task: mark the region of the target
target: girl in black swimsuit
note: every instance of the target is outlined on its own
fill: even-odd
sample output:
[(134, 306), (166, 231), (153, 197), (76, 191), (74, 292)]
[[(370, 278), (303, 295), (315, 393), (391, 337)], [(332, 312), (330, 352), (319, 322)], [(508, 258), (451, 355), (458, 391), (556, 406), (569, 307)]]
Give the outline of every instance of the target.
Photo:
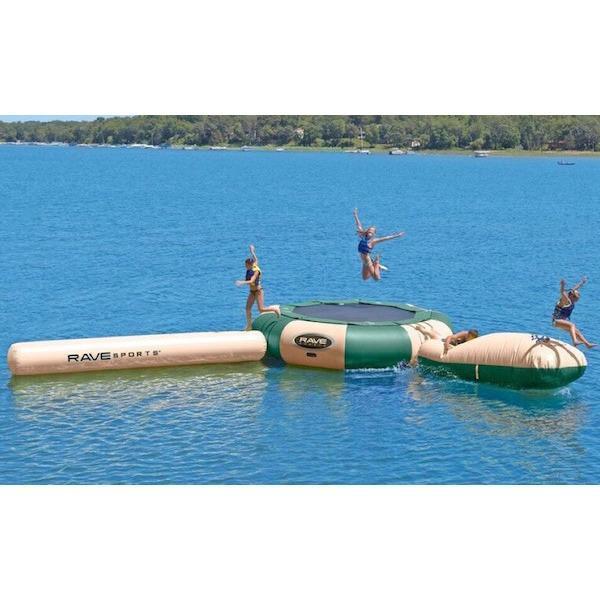
[(246, 330), (252, 330), (252, 307), (256, 301), (260, 313), (269, 312), (274, 312), (278, 317), (282, 314), (278, 305), (264, 306), (264, 292), (260, 281), (262, 272), (258, 264), (258, 258), (256, 254), (254, 246), (250, 245), (251, 258), (247, 258), (245, 261), (246, 272), (245, 279), (236, 281), (236, 285), (240, 287), (244, 285), (249, 285), (249, 293), (247, 298), (245, 311), (246, 313)]
[(564, 279), (560, 281), (560, 297), (554, 309), (552, 317), (552, 324), (556, 327), (569, 332), (574, 346), (583, 343), (588, 349), (592, 348), (597, 344), (592, 344), (582, 335), (580, 331), (570, 319), (576, 303), (580, 297), (579, 289), (587, 282), (587, 277), (583, 277), (581, 281), (572, 288), (567, 291)]

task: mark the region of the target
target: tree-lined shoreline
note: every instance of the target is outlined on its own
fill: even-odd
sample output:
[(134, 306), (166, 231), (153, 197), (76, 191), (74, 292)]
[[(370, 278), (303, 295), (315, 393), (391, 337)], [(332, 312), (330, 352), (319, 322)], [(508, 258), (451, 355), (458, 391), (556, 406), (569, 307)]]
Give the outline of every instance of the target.
[(118, 146), (144, 145), (154, 147), (183, 147), (192, 148), (210, 146), (295, 147), (301, 149), (349, 149), (362, 147), (382, 151), (392, 148), (402, 148), (417, 151), (464, 151), (487, 150), (505, 153), (574, 152), (594, 153), (600, 151), (600, 116), (375, 116), (145, 116), (98, 118), (93, 121), (48, 121), (0, 122), (0, 142)]

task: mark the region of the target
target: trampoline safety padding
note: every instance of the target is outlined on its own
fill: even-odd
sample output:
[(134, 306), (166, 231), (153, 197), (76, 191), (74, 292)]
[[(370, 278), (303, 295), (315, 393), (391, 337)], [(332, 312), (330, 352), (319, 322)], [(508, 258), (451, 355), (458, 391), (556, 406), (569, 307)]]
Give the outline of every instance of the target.
[(338, 301), (317, 301), (281, 306), (281, 317), (268, 313), (263, 313), (253, 322), (253, 329), (263, 332), (267, 342), (267, 354), (291, 364), (333, 369), (383, 368), (394, 366), (400, 363), (414, 361), (425, 337), (413, 327), (418, 323), (444, 336), (451, 333), (450, 322), (447, 316), (442, 313), (407, 304), (353, 300)]

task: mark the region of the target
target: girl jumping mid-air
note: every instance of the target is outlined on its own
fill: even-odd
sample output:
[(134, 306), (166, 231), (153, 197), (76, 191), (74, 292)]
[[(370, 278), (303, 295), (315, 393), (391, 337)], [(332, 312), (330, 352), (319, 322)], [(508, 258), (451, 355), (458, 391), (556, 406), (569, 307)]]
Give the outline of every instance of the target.
[(370, 278), (377, 280), (381, 280), (381, 270), (387, 270), (387, 268), (381, 264), (381, 258), (379, 254), (372, 260), (371, 253), (374, 247), (379, 243), (401, 237), (405, 234), (401, 232), (378, 238), (375, 237), (376, 229), (373, 225), (365, 229), (361, 223), (358, 216), (358, 210), (356, 207), (353, 213), (360, 241), (358, 247), (359, 256), (362, 263), (362, 277), (364, 281)]
[(587, 282), (587, 277), (583, 277), (581, 281), (569, 290), (565, 290), (565, 281), (561, 279), (560, 284), (560, 298), (555, 306), (552, 318), (552, 324), (556, 327), (569, 332), (575, 347), (582, 342), (588, 349), (593, 348), (597, 344), (592, 344), (582, 335), (580, 331), (570, 319), (576, 303), (580, 297), (579, 289)]
[(264, 307), (264, 295), (260, 280), (262, 272), (258, 264), (258, 259), (256, 255), (254, 245), (249, 245), (251, 258), (246, 258), (245, 263), (246, 271), (245, 280), (239, 280), (235, 282), (237, 286), (249, 285), (249, 294), (246, 303), (246, 330), (252, 330), (252, 306), (256, 300), (258, 307), (260, 313), (267, 312), (273, 312), (279, 317), (281, 313), (279, 306), (273, 305)]

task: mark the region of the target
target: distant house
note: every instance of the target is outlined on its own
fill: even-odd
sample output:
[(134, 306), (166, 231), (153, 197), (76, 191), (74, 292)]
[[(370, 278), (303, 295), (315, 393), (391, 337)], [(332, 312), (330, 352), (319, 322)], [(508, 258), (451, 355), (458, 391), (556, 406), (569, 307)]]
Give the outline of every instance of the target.
[(300, 127), (294, 130), (295, 135), (300, 139), (302, 139), (304, 136), (304, 129)]
[(414, 139), (410, 142), (410, 147), (414, 149), (414, 148), (418, 148), (421, 146), (421, 142), (419, 140), (415, 139)]

